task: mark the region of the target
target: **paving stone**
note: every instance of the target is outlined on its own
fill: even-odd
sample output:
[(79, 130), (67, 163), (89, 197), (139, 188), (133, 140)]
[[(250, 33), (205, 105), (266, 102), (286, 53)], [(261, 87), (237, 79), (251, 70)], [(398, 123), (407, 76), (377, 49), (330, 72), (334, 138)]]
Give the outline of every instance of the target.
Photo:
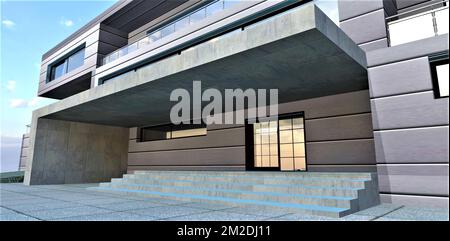
[(338, 221), (369, 221), (374, 219), (375, 217), (372, 216), (358, 215), (351, 214), (338, 219)]
[(219, 204), (211, 203), (193, 202), (191, 203), (187, 203), (179, 205), (182, 206), (197, 208), (208, 210), (213, 210), (215, 211), (220, 210), (224, 210), (233, 208), (233, 206), (229, 205)]
[(93, 199), (89, 199), (75, 200), (74, 202), (87, 205), (97, 205), (104, 204), (119, 203), (128, 201), (130, 200), (124, 199), (115, 198), (107, 197), (101, 197), (103, 198)]
[(35, 197), (31, 197), (28, 199), (10, 200), (2, 200), (1, 205), (7, 207), (24, 204), (34, 204), (51, 202), (53, 200), (46, 198)]
[(392, 212), (382, 217), (388, 219), (407, 220), (428, 221), (449, 221), (449, 213), (441, 210), (439, 211), (430, 211), (430, 209), (426, 210), (425, 208), (425, 210), (418, 208), (402, 208), (400, 209)]
[(289, 211), (276, 210), (278, 209), (270, 210), (264, 209), (260, 207), (256, 206), (252, 207), (236, 207), (226, 210), (228, 212), (240, 213), (254, 215), (269, 217), (277, 217), (293, 213)]
[(337, 219), (335, 218), (319, 216), (310, 215), (306, 214), (298, 213), (294, 213), (292, 214), (288, 214), (283, 216), (277, 217), (267, 218), (264, 220), (271, 221), (337, 221)]
[(368, 216), (379, 217), (386, 215), (388, 213), (393, 211), (394, 210), (402, 207), (402, 205), (386, 204), (380, 204), (380, 205), (373, 207), (354, 213), (356, 215)]
[(83, 206), (80, 204), (70, 202), (58, 201), (52, 201), (50, 202), (33, 204), (29, 204), (13, 205), (8, 208), (21, 212), (35, 211), (46, 210), (50, 210), (62, 208), (76, 207)]
[(27, 216), (22, 214), (16, 213), (12, 213), (8, 214), (1, 214), (0, 217), (0, 221), (39, 221), (39, 220), (32, 217)]
[(196, 214), (192, 214), (183, 216), (173, 217), (165, 220), (172, 221), (260, 221), (265, 219), (263, 218), (265, 217), (246, 214), (237, 213), (233, 213), (222, 211), (213, 211), (204, 213)]
[(133, 210), (151, 208), (156, 207), (165, 206), (165, 204), (158, 203), (154, 203), (149, 201), (142, 201), (130, 200), (128, 201), (119, 203), (105, 204), (96, 204), (92, 205), (94, 206), (110, 210), (118, 211), (122, 211)]
[(210, 212), (203, 209), (194, 208), (190, 207), (178, 206), (165, 206), (161, 207), (156, 207), (152, 208), (135, 210), (129, 212), (135, 213), (141, 215), (145, 215), (152, 216), (160, 218), (167, 218), (179, 216), (189, 215), (207, 212)]
[(159, 203), (161, 203), (169, 205), (181, 205), (191, 203), (191, 202), (176, 200), (171, 199), (157, 198), (146, 198), (142, 200), (149, 201)]
[(3, 207), (0, 207), (0, 215), (13, 214), (18, 213), (14, 211)]
[(92, 215), (77, 216), (59, 219), (55, 219), (58, 221), (151, 221), (157, 219), (156, 217), (146, 216), (136, 214), (132, 213), (122, 212), (113, 212), (111, 213), (104, 213), (100, 214)]
[(70, 217), (86, 215), (91, 215), (111, 212), (112, 211), (93, 207), (84, 206), (79, 206), (77, 207), (65, 208), (49, 210), (31, 211), (26, 213), (29, 214), (40, 219), (46, 220), (50, 220), (63, 218)]

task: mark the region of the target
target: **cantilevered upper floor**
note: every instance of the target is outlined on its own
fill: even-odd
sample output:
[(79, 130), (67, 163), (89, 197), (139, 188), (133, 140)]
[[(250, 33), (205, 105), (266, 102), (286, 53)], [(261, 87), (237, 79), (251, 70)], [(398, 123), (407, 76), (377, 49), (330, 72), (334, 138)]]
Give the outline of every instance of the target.
[(62, 99), (99, 85), (106, 81), (127, 71), (171, 55), (178, 53), (182, 50), (215, 37), (226, 32), (242, 27), (261, 17), (272, 14), (284, 8), (304, 3), (301, 1), (270, 1), (216, 0), (212, 1), (192, 0), (158, 0), (146, 1), (142, 0), (122, 1), (118, 2), (69, 37), (43, 55), (40, 74), (38, 96)]

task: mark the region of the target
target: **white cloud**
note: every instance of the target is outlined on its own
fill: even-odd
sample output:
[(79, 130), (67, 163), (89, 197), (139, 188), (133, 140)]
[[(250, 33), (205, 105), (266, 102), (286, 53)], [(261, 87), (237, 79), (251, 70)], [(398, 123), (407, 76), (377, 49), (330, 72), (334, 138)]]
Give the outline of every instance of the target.
[(73, 20), (67, 19), (61, 19), (60, 24), (66, 27), (70, 27), (74, 25), (74, 24)]
[(2, 25), (7, 28), (12, 28), (16, 25), (12, 20), (4, 19), (6, 20), (2, 20)]
[(16, 82), (17, 81), (12, 80), (8, 81), (6, 85), (5, 86), (5, 87), (9, 92), (13, 92), (16, 88)]
[(19, 108), (32, 107), (37, 105), (39, 101), (40, 100), (36, 97), (29, 100), (21, 99), (10, 99), (9, 104), (11, 108)]

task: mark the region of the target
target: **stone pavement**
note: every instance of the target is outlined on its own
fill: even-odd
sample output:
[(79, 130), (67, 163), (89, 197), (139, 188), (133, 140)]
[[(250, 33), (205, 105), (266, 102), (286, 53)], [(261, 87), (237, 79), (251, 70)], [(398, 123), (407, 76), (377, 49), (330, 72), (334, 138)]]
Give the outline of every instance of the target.
[(449, 221), (449, 209), (418, 208), (387, 204), (383, 204), (339, 219), (315, 216), (276, 210), (272, 212), (263, 211), (257, 208), (247, 208), (192, 202), (185, 202), (166, 199), (132, 197), (124, 195), (118, 195), (86, 190), (87, 187), (96, 186), (96, 184), (51, 185), (33, 186), (26, 186), (22, 184), (0, 184), (0, 221), (70, 220), (81, 221), (114, 221), (177, 220), (181, 221), (190, 220), (209, 220), (213, 221), (232, 220), (261, 221), (265, 220), (272, 221), (278, 220), (295, 221), (307, 220), (316, 221), (368, 221), (423, 220), (438, 220)]

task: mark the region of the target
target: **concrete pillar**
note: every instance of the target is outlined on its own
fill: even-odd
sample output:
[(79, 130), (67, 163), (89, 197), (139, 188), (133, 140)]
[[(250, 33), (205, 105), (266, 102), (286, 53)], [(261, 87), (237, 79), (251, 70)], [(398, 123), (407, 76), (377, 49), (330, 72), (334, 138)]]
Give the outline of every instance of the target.
[(128, 144), (128, 128), (99, 125), (50, 119), (38, 118), (33, 117), (30, 138), (30, 150), (28, 164), (26, 168), (24, 184), (28, 185), (51, 184), (88, 183), (107, 181), (115, 177), (120, 177), (126, 172)]

